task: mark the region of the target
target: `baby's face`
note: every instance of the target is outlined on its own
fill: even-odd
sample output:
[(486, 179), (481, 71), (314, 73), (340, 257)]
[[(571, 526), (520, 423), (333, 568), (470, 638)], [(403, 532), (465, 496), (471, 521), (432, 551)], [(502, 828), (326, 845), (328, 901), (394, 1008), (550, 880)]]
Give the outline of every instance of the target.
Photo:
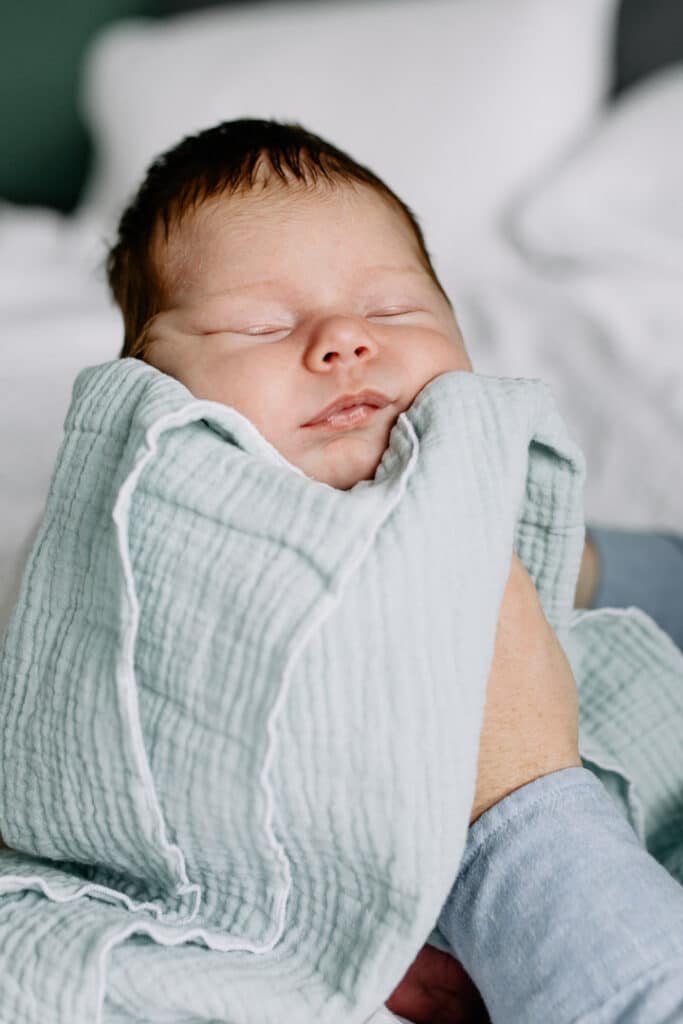
[[(197, 397), (230, 405), (246, 416), (285, 458), (313, 478), (343, 490), (374, 476), (398, 416), (430, 380), (447, 371), (472, 369), (453, 312), (420, 261), (417, 245), (408, 222), (368, 187), (335, 186), (308, 191), (273, 184), (264, 191), (206, 201), (173, 231), (164, 247), (157, 238), (156, 258), (168, 287), (169, 303), (152, 325), (147, 360), (182, 383)], [(382, 394), (387, 402), (381, 407), (360, 406), (343, 417), (311, 424), (331, 402), (368, 389)]]

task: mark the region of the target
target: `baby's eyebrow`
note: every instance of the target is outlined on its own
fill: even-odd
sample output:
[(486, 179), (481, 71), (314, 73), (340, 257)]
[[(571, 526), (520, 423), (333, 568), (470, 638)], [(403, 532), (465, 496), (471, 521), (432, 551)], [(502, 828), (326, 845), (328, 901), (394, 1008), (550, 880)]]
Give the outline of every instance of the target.
[[(428, 276), (422, 268), (408, 265), (404, 266), (375, 265), (370, 267), (363, 267), (362, 272), (358, 275), (360, 280), (365, 281), (369, 275), (377, 273), (405, 274), (416, 275), (420, 277)], [(279, 281), (272, 279), (262, 279), (232, 288), (226, 288), (224, 292), (241, 292), (245, 290), (275, 286), (280, 285)]]
[(395, 267), (387, 265), (376, 265), (370, 268), (366, 268), (365, 273), (370, 273), (377, 271), (394, 273), (411, 274), (421, 276), (425, 276), (425, 272), (422, 268), (411, 266), (407, 266)]
[(232, 288), (228, 287), (215, 294), (219, 297), (225, 293), (239, 293), (248, 290), (252, 290), (258, 288), (277, 286), (279, 282), (273, 279), (262, 279), (250, 283), (237, 285)]
[[(214, 302), (218, 303), (227, 296), (238, 296), (246, 291), (261, 290), (271, 287), (277, 288), (282, 283), (276, 279), (261, 279), (252, 282), (236, 285), (232, 287), (224, 287), (218, 292), (202, 296), (201, 300), (203, 304)], [(373, 266), (362, 268), (362, 272), (358, 274), (359, 281), (365, 282), (371, 278), (389, 274), (396, 276), (397, 274), (404, 275), (419, 276), (422, 280), (429, 279), (429, 275), (421, 268), (409, 265), (401, 266), (395, 266), (378, 264)]]

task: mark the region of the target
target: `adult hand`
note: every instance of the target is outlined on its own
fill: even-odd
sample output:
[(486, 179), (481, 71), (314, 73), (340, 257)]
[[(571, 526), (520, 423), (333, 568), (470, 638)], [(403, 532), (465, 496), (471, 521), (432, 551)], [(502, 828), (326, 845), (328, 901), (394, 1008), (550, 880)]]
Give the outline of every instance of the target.
[(459, 962), (450, 955), (429, 945), (424, 945), (399, 985), (385, 1004), (390, 1011), (417, 1024), (489, 1024), (489, 1017), (479, 992)]
[(569, 767), (581, 766), (578, 748), (579, 703), (576, 682), (565, 654), (546, 618), (533, 583), (518, 557), (513, 553), (509, 576), (500, 611), (493, 660), (489, 677), (483, 725), (480, 737), (477, 784), (470, 819), (470, 824), (494, 804), (516, 789), (546, 774)]

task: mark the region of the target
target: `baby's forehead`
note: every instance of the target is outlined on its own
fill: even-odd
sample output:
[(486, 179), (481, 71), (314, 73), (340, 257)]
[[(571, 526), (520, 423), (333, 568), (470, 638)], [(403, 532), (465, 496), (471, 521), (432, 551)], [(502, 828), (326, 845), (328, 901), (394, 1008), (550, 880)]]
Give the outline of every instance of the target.
[[(190, 267), (193, 274), (202, 273), (202, 267), (212, 246), (257, 222), (262, 225), (289, 220), (301, 207), (302, 198), (314, 200), (306, 205), (308, 222), (323, 221), (329, 204), (351, 202), (360, 195), (363, 201), (378, 205), (406, 230), (419, 261), (423, 263), (412, 227), (398, 206), (380, 192), (365, 183), (341, 181), (309, 182), (270, 180), (257, 182), (253, 187), (209, 196), (183, 208), (173, 209), (166, 225), (159, 219), (152, 236), (150, 251), (155, 270), (167, 293), (173, 290), (179, 279)], [(374, 237), (382, 237), (379, 229)]]
[[(201, 250), (223, 231), (233, 230), (240, 226), (248, 226), (250, 222), (276, 220), (289, 210), (294, 211), (301, 200), (302, 193), (323, 199), (331, 193), (331, 187), (320, 184), (313, 186), (294, 181), (269, 180), (257, 180), (252, 187), (244, 186), (234, 191), (228, 189), (193, 201), (182, 202), (177, 199), (165, 213), (158, 216), (151, 234), (150, 255), (156, 269), (168, 278), (189, 258), (201, 257)], [(334, 184), (335, 191), (352, 187), (344, 183)]]
[(191, 208), (183, 210), (174, 218), (172, 231), (178, 237), (184, 235), (198, 243), (224, 228), (229, 229), (258, 221), (262, 222), (288, 220), (300, 212), (304, 203), (306, 208), (306, 217), (310, 220), (324, 220), (330, 207), (357, 204), (359, 200), (367, 207), (368, 203), (406, 225), (406, 218), (397, 205), (379, 191), (364, 183), (349, 181), (320, 181), (314, 184), (295, 181), (284, 182), (278, 180), (258, 183), (252, 188), (242, 188), (235, 192), (217, 194), (202, 200)]

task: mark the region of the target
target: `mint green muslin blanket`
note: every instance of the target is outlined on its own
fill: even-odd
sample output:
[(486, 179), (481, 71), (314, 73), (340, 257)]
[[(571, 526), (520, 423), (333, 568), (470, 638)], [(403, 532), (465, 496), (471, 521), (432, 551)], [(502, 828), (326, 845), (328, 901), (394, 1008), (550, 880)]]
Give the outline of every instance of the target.
[(532, 575), (550, 621), (570, 653), (582, 694), (582, 757), (600, 775), (657, 857), (682, 878), (680, 847), (683, 765), (680, 758), (683, 657), (640, 611), (574, 613), (572, 603), (584, 536), (582, 505), (583, 460), (543, 383), (448, 372), (432, 380), (398, 419), (374, 478), (343, 492), (310, 478), (283, 458), (244, 416), (228, 406), (195, 399), (183, 385), (140, 361), (126, 359), (83, 370), (76, 383), (44, 516), (4, 641), (0, 665), (1, 742), (0, 831), (10, 849), (0, 853), (0, 1019), (18, 1024), (129, 1024), (209, 1021), (236, 1024), (359, 1024), (373, 1017), (430, 935), (458, 871), (475, 784), (478, 741), (498, 614), (514, 546)]

